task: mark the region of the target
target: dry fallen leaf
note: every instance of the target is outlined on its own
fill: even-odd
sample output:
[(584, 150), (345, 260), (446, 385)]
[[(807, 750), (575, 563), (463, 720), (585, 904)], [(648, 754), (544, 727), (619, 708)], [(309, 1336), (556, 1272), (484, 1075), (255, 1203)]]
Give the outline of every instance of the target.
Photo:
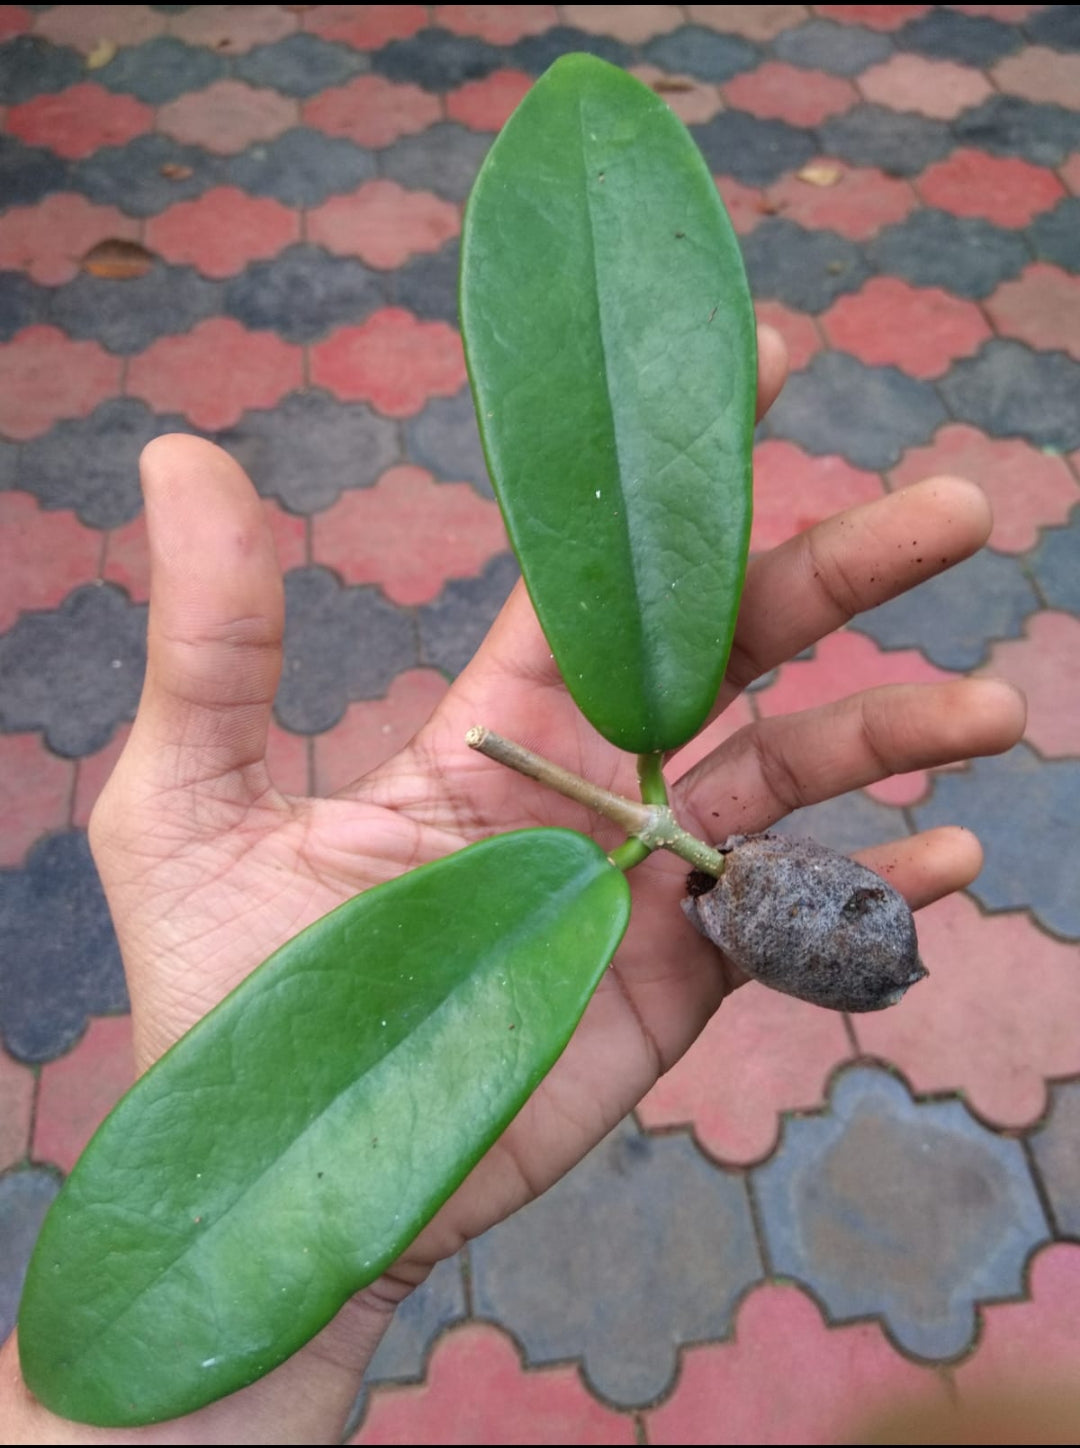
[(184, 164), (173, 162), (166, 162), (160, 166), (160, 174), (168, 179), (177, 181), (189, 179), (193, 174), (193, 167)]
[(798, 179), (806, 183), (820, 187), (827, 187), (835, 184), (843, 177), (843, 171), (841, 167), (827, 163), (813, 162), (805, 166), (796, 173)]
[(692, 91), (695, 87), (693, 82), (675, 78), (660, 78), (652, 82), (651, 88), (656, 93), (675, 93)]
[(156, 256), (138, 242), (120, 238), (108, 238), (94, 245), (82, 258), (80, 264), (83, 270), (95, 277), (116, 280), (134, 279), (145, 275), (155, 263)]
[(115, 56), (118, 48), (115, 42), (103, 38), (98, 41), (86, 58), (86, 69), (91, 70), (97, 70), (108, 64)]

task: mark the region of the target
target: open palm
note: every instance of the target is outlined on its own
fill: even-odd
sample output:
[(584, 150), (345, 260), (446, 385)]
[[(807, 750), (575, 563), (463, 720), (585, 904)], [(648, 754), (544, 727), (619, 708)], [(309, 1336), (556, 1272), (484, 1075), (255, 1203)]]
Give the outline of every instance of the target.
[[(486, 724), (610, 789), (635, 794), (634, 760), (609, 746), (581, 717), (563, 686), (522, 586), (517, 587), (478, 654), (426, 726), (403, 752), (332, 799), (296, 799), (277, 792), (265, 761), (266, 734), (281, 664), (284, 594), (260, 500), (236, 464), (207, 442), (177, 435), (152, 444), (142, 459), (153, 567), (147, 683), (129, 743), (94, 814), (90, 837), (117, 927), (129, 980), (138, 1066), (144, 1069), (284, 941), (352, 895), (486, 836), (536, 824), (564, 825), (592, 834), (608, 848), (620, 842), (612, 827), (578, 806), (469, 751), (463, 738), (471, 725)], [(309, 1393), (296, 1396), (297, 1360), (238, 1397), (256, 1396), (257, 1412), (280, 1437), (285, 1402), (300, 1436), (331, 1432), (395, 1303), (441, 1258), (551, 1184), (605, 1134), (688, 1047), (739, 976), (684, 920), (678, 907), (687, 866), (659, 853), (632, 872), (633, 914), (626, 938), (566, 1052), (518, 1117), (387, 1278), (360, 1295), (302, 1355)], [(1022, 729), (1022, 703), (1008, 687), (991, 681), (875, 689), (832, 706), (752, 724), (724, 742), (680, 778), (677, 759), (669, 770), (675, 811), (685, 826), (706, 840), (766, 827), (790, 810), (898, 772), (1008, 748)], [(752, 563), (719, 712), (752, 680), (870, 607), (968, 555), (985, 540), (990, 520), (983, 495), (970, 484), (940, 478), (825, 522)], [(968, 882), (979, 868), (979, 845), (962, 830), (938, 830), (864, 855), (917, 906)], [(779, 339), (763, 333), (760, 395), (767, 406), (779, 389), (785, 368)], [(227, 1401), (189, 1419), (183, 1441), (237, 1431)]]

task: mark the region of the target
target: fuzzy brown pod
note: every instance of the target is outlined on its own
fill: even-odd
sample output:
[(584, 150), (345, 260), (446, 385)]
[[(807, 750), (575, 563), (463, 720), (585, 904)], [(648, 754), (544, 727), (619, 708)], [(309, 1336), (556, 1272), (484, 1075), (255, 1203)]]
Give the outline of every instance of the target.
[(763, 834), (731, 837), (718, 848), (725, 857), (724, 874), (717, 880), (696, 871), (688, 878), (688, 896), (681, 904), (690, 921), (746, 974), (772, 988), (826, 1008), (855, 1012), (877, 1011), (898, 1002), (910, 986), (929, 974), (918, 958), (916, 931), (911, 911), (901, 895), (870, 869), (811, 840)]

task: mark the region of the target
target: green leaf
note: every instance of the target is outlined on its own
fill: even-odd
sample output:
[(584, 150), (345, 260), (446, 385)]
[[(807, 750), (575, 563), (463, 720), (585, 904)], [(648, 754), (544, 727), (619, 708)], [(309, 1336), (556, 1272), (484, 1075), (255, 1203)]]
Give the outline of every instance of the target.
[(272, 956), (144, 1076), (100, 1128), (49, 1212), (30, 1266), (19, 1319), (20, 1356), (27, 1384), (46, 1406), (67, 1417), (105, 1426), (136, 1425), (189, 1412), (260, 1377), (309, 1340), (349, 1297), (393, 1262), (507, 1125), (562, 1051), (628, 922), (630, 890), (594, 842), (569, 831), (539, 829), (494, 838), (368, 891), (319, 921)]
[(657, 96), (629, 75), (588, 55), (570, 55), (556, 62), (524, 99), (490, 150), (469, 201), (462, 242), (461, 321), (477, 414), (488, 465), (533, 603), (568, 687), (587, 719), (617, 746), (638, 752), (675, 748), (698, 731), (714, 701), (730, 648), (748, 549), (756, 364), (754, 316), (738, 246), (708, 168), (685, 128)]

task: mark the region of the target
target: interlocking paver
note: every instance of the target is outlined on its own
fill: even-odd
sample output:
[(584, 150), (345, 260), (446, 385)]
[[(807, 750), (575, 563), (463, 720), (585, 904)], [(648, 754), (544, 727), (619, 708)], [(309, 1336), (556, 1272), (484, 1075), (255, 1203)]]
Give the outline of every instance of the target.
[[(477, 131), (498, 131), (532, 86), (534, 80), (524, 72), (505, 68), (494, 71), (485, 77), (467, 82), (445, 98), (448, 118)], [(706, 119), (708, 116), (695, 116), (694, 119)]]
[(865, 1316), (879, 1316), (901, 1347), (923, 1359), (947, 1358), (967, 1350), (976, 1328), (975, 1308), (981, 1299), (1020, 1295), (1027, 1254), (1049, 1236), (1047, 1224), (1020, 1145), (984, 1130), (957, 1101), (916, 1104), (900, 1081), (882, 1071), (859, 1067), (843, 1073), (831, 1089), (831, 1113), (787, 1122), (779, 1152), (753, 1174), (755, 1195), (773, 1270), (807, 1283), (823, 1303), (833, 1321), (846, 1322)]
[[(558, 24), (558, 12), (556, 6), (545, 4), (524, 5), (440, 5), (434, 7), (434, 16), (437, 26), (454, 34), (475, 36), (494, 45), (511, 45), (526, 35), (542, 33)], [(424, 7), (366, 7), (367, 9), (414, 8), (422, 12)]]
[(302, 99), (310, 97), (330, 86), (337, 86), (367, 68), (358, 53), (348, 48), (332, 44), (315, 35), (294, 33), (277, 42), (253, 49), (236, 59), (235, 70), (238, 77), (257, 87), (267, 87), (287, 95)]
[(10, 342), (17, 334), (41, 319), (42, 313), (46, 311), (51, 300), (41, 287), (21, 274), (0, 272), (0, 343)]
[[(42, 835), (64, 828), (67, 823), (74, 776), (72, 763), (58, 757), (45, 747), (37, 733), (0, 734), (0, 868), (22, 866), (28, 851)], [(0, 1109), (0, 1124), (4, 1114)]]
[[(1073, 1081), (1057, 1085), (1051, 1089), (1050, 1108), (1046, 1122), (1029, 1138), (1032, 1153), (1048, 1195), (1057, 1227), (1062, 1232), (1075, 1236), (1080, 1235), (1080, 1155), (1077, 1151), (1077, 1140), (1080, 1135), (1080, 1082)], [(1075, 1277), (1075, 1264), (1071, 1275)]]
[(44, 513), (36, 499), (21, 492), (0, 492), (0, 533), (5, 541), (4, 571), (0, 578), (0, 634), (13, 627), (21, 610), (55, 609), (73, 587), (96, 578), (101, 547), (100, 535), (83, 526), (71, 513)]
[(296, 29), (298, 17), (289, 6), (253, 5), (187, 5), (170, 19), (170, 32), (189, 44), (206, 47), (218, 53), (229, 55), (245, 53), (256, 46), (271, 43), (290, 34)]
[(995, 95), (980, 106), (964, 113), (953, 122), (953, 133), (966, 146), (997, 156), (1022, 158), (1037, 166), (1054, 167), (1066, 161), (1069, 153), (1080, 147), (1080, 112), (1053, 105), (1036, 104), (1014, 96)]
[(27, 440), (42, 435), (56, 422), (69, 417), (86, 417), (97, 405), (118, 392), (123, 362), (92, 341), (74, 341), (52, 325), (33, 325), (22, 330), (8, 344), (0, 344), (0, 430), (12, 439)]
[(327, 136), (309, 128), (299, 127), (284, 134), (268, 144), (256, 146), (230, 160), (223, 169), (222, 180), (255, 194), (274, 197), (286, 205), (296, 207), (316, 206), (334, 195), (352, 191), (363, 182), (374, 178), (375, 164), (372, 154), (344, 138)]
[(349, 700), (377, 698), (385, 694), (396, 674), (417, 664), (415, 628), (410, 614), (387, 601), (378, 590), (370, 587), (343, 588), (329, 570), (315, 566), (292, 570), (285, 578), (287, 608), (283, 668), (275, 704), (278, 720), (295, 733), (317, 734), (334, 726), (343, 716)]
[(221, 80), (200, 91), (189, 92), (160, 108), (157, 118), (157, 128), (181, 143), (198, 146), (210, 152), (228, 155), (239, 153), (254, 143), (272, 140), (298, 123), (299, 109), (296, 102), (270, 89), (258, 89), (234, 80)]
[(945, 373), (958, 357), (973, 355), (992, 334), (980, 310), (973, 303), (951, 296), (942, 289), (916, 289), (896, 278), (872, 278), (858, 291), (838, 298), (820, 320), (825, 335), (833, 346), (873, 366), (896, 366), (910, 376), (930, 380)]
[(775, 1148), (781, 1131), (781, 1113), (819, 1109), (824, 1103), (830, 1073), (853, 1053), (840, 1015), (750, 982), (726, 1000), (689, 1051), (658, 1082), (637, 1107), (638, 1120), (649, 1130), (673, 1127), (689, 1128), (704, 1151), (722, 1163), (747, 1166), (768, 1157)]
[(390, 469), (371, 490), (347, 492), (332, 508), (316, 516), (313, 527), (314, 561), (332, 568), (349, 584), (377, 583), (393, 602), (405, 606), (427, 603), (436, 597), (447, 579), (476, 576), (493, 556), (509, 546), (496, 503), (480, 498), (467, 483), (438, 483), (422, 468), (406, 465)]
[(883, 272), (893, 274), (920, 286), (940, 286), (956, 295), (981, 299), (990, 294), (1001, 281), (1018, 274), (1031, 258), (1022, 233), (1006, 230), (979, 219), (958, 217), (937, 209), (921, 209), (899, 224), (889, 225), (865, 245), (868, 258)]
[(97, 204), (117, 207), (133, 216), (146, 217), (164, 211), (175, 202), (190, 199), (228, 181), (227, 160), (195, 147), (185, 146), (169, 137), (155, 133), (141, 136), (121, 147), (104, 148), (71, 167), (71, 185)]
[(188, 267), (153, 265), (144, 275), (130, 279), (112, 279), (83, 273), (56, 290), (50, 306), (50, 320), (73, 338), (99, 341), (109, 352), (129, 355), (143, 352), (159, 338), (189, 332), (195, 325), (215, 316), (222, 308), (221, 286)]
[(145, 665), (145, 608), (131, 607), (122, 593), (110, 587), (87, 584), (71, 592), (57, 610), (23, 614), (13, 628), (0, 638), (0, 727), (8, 731), (40, 729), (52, 750), (69, 758), (91, 753), (103, 745), (118, 722), (134, 717)]
[(390, 420), (379, 416), (361, 402), (340, 402), (319, 388), (291, 394), (271, 410), (247, 412), (233, 427), (218, 435), (218, 441), (241, 463), (262, 495), (275, 498), (294, 513), (308, 514), (331, 506), (346, 488), (370, 487), (399, 456), (397, 429)]
[(138, 455), (150, 440), (166, 432), (187, 430), (183, 418), (170, 415), (158, 416), (137, 399), (114, 397), (98, 406), (85, 418), (61, 421), (21, 449), (16, 472), (17, 486), (36, 495), (43, 506), (50, 509), (72, 509), (86, 525), (99, 529), (117, 526), (133, 518), (141, 505), (137, 468)]
[(651, 62), (669, 72), (684, 72), (700, 80), (716, 83), (731, 80), (734, 76), (753, 69), (760, 59), (760, 53), (754, 46), (739, 38), (725, 35), (697, 26), (686, 26), (651, 42), (643, 52)]
[(668, 1401), (644, 1414), (650, 1444), (824, 1444), (867, 1441), (857, 1429), (900, 1399), (948, 1403), (946, 1386), (936, 1374), (901, 1357), (875, 1322), (837, 1326), (823, 1320), (821, 1310), (798, 1285), (769, 1283), (752, 1291), (740, 1306), (733, 1342), (689, 1348), (683, 1354), (679, 1382)]
[(398, 268), (414, 254), (435, 251), (457, 234), (461, 225), (458, 208), (427, 191), (411, 191), (390, 180), (368, 182), (351, 195), (334, 197), (306, 215), (307, 238), (337, 255), (357, 256), (368, 265), (381, 269)]
[(903, 112), (909, 111), (940, 120), (952, 120), (965, 110), (983, 101), (993, 94), (993, 88), (981, 71), (946, 60), (931, 59), (911, 54), (899, 54), (861, 74), (857, 82), (860, 91), (868, 101)]
[(812, 19), (803, 25), (783, 32), (774, 43), (774, 52), (784, 60), (805, 68), (820, 70), (830, 74), (851, 77), (884, 60), (892, 53), (892, 44), (885, 34), (856, 26), (842, 25), (828, 19)]
[[(638, 1441), (633, 1416), (607, 1408), (588, 1393), (574, 1367), (564, 1366), (534, 1371), (525, 1371), (516, 1344), (505, 1334), (488, 1324), (468, 1324), (439, 1339), (422, 1385), (379, 1388), (371, 1394), (361, 1428), (347, 1440), (350, 1444), (382, 1444), (390, 1442), (465, 1442), (478, 1445), (506, 1443), (508, 1409), (525, 1424), (533, 1441), (549, 1444), (633, 1444)], [(465, 1380), (471, 1385), (468, 1394), (460, 1391)]]
[(1016, 1129), (1036, 1124), (1047, 1106), (1047, 1080), (1080, 1072), (1080, 1041), (1070, 1026), (1080, 1008), (1080, 978), (1076, 970), (1075, 948), (1045, 935), (1023, 911), (986, 917), (966, 894), (954, 894), (917, 913), (920, 957), (931, 974), (893, 1010), (851, 1018), (856, 1039), (862, 1051), (897, 1065), (916, 1092), (961, 1094), (971, 1109), (994, 1127)]
[(830, 160), (784, 177), (767, 191), (768, 202), (786, 218), (806, 228), (831, 230), (853, 241), (867, 241), (887, 226), (902, 221), (918, 203), (909, 182), (889, 175), (877, 168), (853, 167)]
[(250, 331), (229, 317), (213, 316), (182, 335), (162, 338), (130, 360), (127, 378), (128, 391), (158, 411), (180, 411), (198, 428), (216, 429), (233, 426), (246, 409), (272, 406), (303, 381), (301, 350), (275, 336)]
[(456, 238), (435, 252), (414, 258), (398, 269), (390, 284), (394, 300), (400, 306), (426, 320), (441, 320), (455, 327), (458, 321), (457, 288), (459, 269), (459, 248)]
[[(54, 834), (39, 842), (20, 870), (0, 871), (0, 984), (5, 1004), (1, 1035), (8, 1051), (18, 1059), (36, 1064), (55, 1058), (71, 1048), (79, 1038), (90, 1015), (116, 1014), (128, 1010), (128, 999), (114, 930), (83, 830)], [(28, 960), (35, 962), (33, 972), (24, 967)]]
[(856, 468), (839, 455), (811, 455), (792, 443), (779, 439), (769, 439), (759, 445), (754, 455), (754, 513), (751, 540), (751, 551), (765, 551), (837, 512), (881, 497), (883, 492), (881, 480), (876, 473)]
[(563, 16), (572, 25), (591, 34), (610, 35), (631, 45), (639, 44), (655, 37), (678, 29), (683, 23), (681, 7), (672, 5), (642, 5), (626, 6), (569, 4), (562, 7)]
[(966, 424), (949, 423), (924, 447), (911, 448), (888, 474), (893, 487), (903, 487), (938, 473), (974, 479), (990, 498), (995, 522), (987, 545), (1000, 552), (1020, 553), (1036, 545), (1042, 528), (1065, 523), (1071, 509), (1080, 501), (1080, 488), (1065, 461), (1020, 439), (998, 439)]
[(0, 267), (22, 271), (41, 284), (55, 286), (71, 280), (77, 275), (82, 257), (96, 244), (107, 238), (135, 240), (138, 234), (138, 222), (112, 206), (98, 206), (77, 193), (55, 192), (31, 206), (10, 206), (0, 217)]
[(429, 402), (421, 412), (406, 423), (405, 435), (410, 458), (448, 481), (465, 480), (470, 482), (482, 496), (491, 497), (493, 493), (482, 449), (470, 391), (466, 388), (449, 398), (437, 398)]
[(1080, 938), (1080, 910), (1075, 889), (1074, 825), (1080, 805), (1080, 762), (1073, 759), (1043, 761), (1023, 743), (1001, 757), (975, 760), (964, 770), (938, 775), (930, 800), (913, 808), (919, 829), (957, 822), (975, 831), (986, 853), (981, 874), (968, 889), (990, 911), (1029, 908), (1038, 921), (1053, 932), (1072, 939)]
[(779, 119), (798, 126), (813, 127), (833, 115), (842, 114), (858, 102), (858, 94), (849, 80), (816, 72), (811, 72), (781, 61), (768, 61), (750, 72), (738, 75), (723, 86), (723, 94), (728, 105), (764, 119)]
[(237, 274), (250, 262), (269, 258), (300, 239), (300, 214), (269, 197), (252, 197), (234, 187), (217, 187), (192, 200), (178, 202), (147, 222), (145, 235), (146, 245), (169, 262), (191, 265), (206, 276), (219, 280)]
[(906, 448), (927, 440), (947, 418), (935, 389), (891, 367), (870, 367), (845, 353), (829, 352), (817, 355), (804, 371), (793, 376), (769, 417), (770, 435), (794, 441), (811, 453), (841, 453), (857, 467), (874, 469), (893, 466)]
[(448, 200), (460, 202), (466, 199), (481, 163), (491, 144), (491, 136), (475, 133), (455, 122), (446, 122), (432, 127), (421, 137), (406, 137), (380, 153), (379, 168), (382, 175), (412, 190), (430, 191)]
[(783, 217), (774, 217), (763, 221), (743, 243), (743, 255), (752, 289), (756, 297), (774, 298), (797, 310), (816, 314), (823, 311), (841, 294), (858, 289), (870, 276), (870, 268), (861, 249), (847, 238), (826, 230), (807, 230)]
[(851, 627), (874, 638), (885, 649), (916, 647), (941, 668), (963, 671), (984, 663), (993, 638), (1019, 638), (1025, 620), (1039, 608), (1039, 600), (1017, 558), (987, 549), (928, 580), (915, 589), (860, 614), (852, 622)]
[(409, 39), (393, 41), (372, 55), (372, 65), (377, 72), (392, 81), (422, 87), (425, 91), (440, 92), (455, 89), (468, 81), (478, 79), (501, 67), (503, 55), (494, 47), (474, 37), (456, 35), (436, 29), (426, 29)]
[(1009, 340), (996, 340), (986, 343), (975, 358), (959, 360), (939, 384), (952, 415), (998, 437), (1021, 436), (1038, 446), (1064, 452), (1080, 447), (1080, 413), (1075, 406), (1080, 377), (1080, 366), (1064, 353), (1037, 352), (1023, 344)]
[(408, 38), (427, 24), (428, 7), (421, 5), (398, 4), (362, 5), (316, 5), (307, 8), (299, 17), (304, 30), (330, 41), (336, 41), (353, 47), (360, 51), (375, 50), (392, 40)]
[(417, 414), (430, 396), (453, 396), (467, 379), (459, 334), (445, 322), (424, 322), (402, 308), (385, 308), (376, 312), (361, 326), (340, 328), (311, 349), (311, 379), (343, 400), (366, 400), (385, 416), (401, 418)]
[(1080, 272), (1080, 200), (1069, 198), (1059, 203), (1056, 208), (1037, 217), (1030, 228), (1028, 234), (1036, 252), (1040, 257), (1073, 272)]
[(932, 163), (948, 155), (953, 145), (953, 138), (945, 122), (915, 114), (899, 112), (880, 105), (864, 104), (825, 121), (819, 129), (827, 154), (838, 156), (857, 166), (877, 167), (894, 176), (915, 176)]
[(59, 1182), (53, 1173), (38, 1167), (28, 1167), (0, 1177), (0, 1305), (0, 1335), (5, 1337), (14, 1326), (26, 1268), (43, 1219), (59, 1188)]
[(34, 1075), (29, 1068), (13, 1059), (0, 1046), (0, 1173), (7, 1173), (9, 1169), (29, 1154), (33, 1102), (36, 1084)]
[(404, 748), (430, 717), (449, 687), (445, 676), (432, 669), (411, 669), (396, 675), (384, 698), (350, 704), (339, 724), (318, 736), (314, 742), (315, 792), (323, 796), (334, 794), (376, 768)]
[(514, 1332), (531, 1366), (580, 1356), (588, 1383), (616, 1405), (628, 1407), (654, 1399), (667, 1388), (675, 1371), (677, 1346), (729, 1334), (737, 1297), (762, 1274), (743, 1178), (708, 1167), (687, 1136), (645, 1137), (629, 1121), (621, 1125), (543, 1197), (473, 1242), (471, 1250), (474, 1310)]
[(166, 18), (155, 7), (146, 5), (100, 5), (90, 6), (75, 4), (36, 8), (41, 11), (34, 23), (34, 32), (59, 46), (71, 46), (88, 56), (104, 37), (119, 46), (134, 46), (163, 33), (166, 27)]
[(329, 255), (319, 247), (300, 244), (289, 247), (268, 260), (253, 263), (226, 285), (221, 309), (249, 329), (270, 331), (294, 343), (310, 343), (342, 323), (362, 322), (385, 302), (382, 279), (353, 258)]
[(125, 1014), (91, 1019), (81, 1040), (67, 1053), (42, 1067), (34, 1124), (32, 1151), (33, 1160), (59, 1167), (65, 1174), (70, 1171), (95, 1130), (123, 1093), (133, 1084), (135, 1074), (131, 1035), (131, 1017)]
[[(981, 1312), (978, 1346), (951, 1374), (969, 1404), (1013, 1371), (1041, 1385), (1040, 1364), (1071, 1366), (1080, 1251), (1045, 1247), (1019, 1187), (1035, 1171), (1059, 1233), (1077, 1233), (1074, 1088), (1058, 1084), (1040, 1128), (1044, 1083), (1073, 1075), (1074, 820), (1080, 800), (1075, 724), (1080, 360), (1068, 319), (1080, 257), (1080, 99), (1070, 85), (1080, 44), (1076, 7), (1062, 6), (0, 6), (0, 213), (0, 513), (7, 517), (0, 624), (0, 1026), (22, 1059), (0, 1056), (0, 1172), (24, 1237), (5, 1257), (1, 1318), (36, 1231), (33, 1204), (55, 1179), (26, 1169), (34, 1061), (45, 1061), (36, 1153), (66, 1168), (81, 1143), (74, 1117), (111, 1089), (94, 1041), (127, 1028), (118, 959), (82, 830), (127, 737), (140, 665), (150, 566), (136, 470), (140, 447), (162, 432), (204, 430), (247, 466), (266, 502), (290, 601), (286, 669), (266, 748), (274, 783), (291, 794), (340, 790), (409, 741), (471, 655), (519, 573), (498, 524), (455, 329), (461, 207), (496, 130), (552, 59), (582, 49), (630, 69), (693, 128), (745, 248), (760, 317), (787, 338), (795, 376), (759, 435), (753, 548), (760, 552), (850, 505), (938, 472), (982, 481), (998, 514), (990, 550), (769, 673), (672, 762), (673, 775), (755, 720), (884, 681), (996, 670), (1028, 688), (1028, 742), (1003, 758), (907, 773), (796, 812), (775, 826), (852, 852), (956, 821), (981, 833), (988, 863), (969, 894), (933, 906), (920, 925), (932, 976), (897, 1009), (853, 1022), (861, 1048), (942, 1101), (912, 1105), (896, 1079), (863, 1069), (842, 1122), (824, 1094), (842, 1100), (855, 1045), (841, 1018), (751, 986), (729, 1001), (684, 1060), (599, 1154), (578, 1194), (522, 1250), (528, 1216), (445, 1265), (403, 1306), (367, 1374), (347, 1435), (416, 1440), (837, 1441), (865, 1437), (887, 1384), (943, 1406), (940, 1382), (897, 1350), (951, 1356)], [(825, 1321), (798, 1286), (753, 1287), (734, 1326), (734, 1299), (763, 1272), (752, 1239), (740, 1286), (708, 1244), (742, 1214), (748, 1165), (759, 1188), (772, 1169), (811, 1184), (800, 1283), (818, 1292)], [(146, 276), (115, 282), (81, 270), (89, 248), (112, 238), (143, 243), (154, 257)], [(861, 1290), (881, 1322), (838, 1322)], [(832, 1123), (838, 1141), (817, 1153), (797, 1145)], [(3, 961), (22, 961), (14, 992)]]
[(46, 148), (69, 160), (81, 159), (103, 146), (122, 145), (151, 129), (154, 123), (154, 114), (150, 107), (126, 95), (118, 95), (90, 81), (54, 94), (44, 94), (8, 109), (4, 119), (5, 128), (28, 145)]
[(0, 105), (17, 105), (39, 95), (58, 92), (82, 79), (84, 74), (83, 58), (74, 48), (48, 44), (43, 38), (26, 34), (18, 34), (5, 42), (0, 52)]
[(121, 48), (105, 65), (94, 72), (95, 80), (114, 91), (132, 95), (151, 106), (161, 106), (190, 91), (199, 90), (225, 77), (228, 69), (225, 59), (211, 50), (190, 46), (172, 36), (153, 37), (141, 45)]
[(462, 671), (477, 650), (519, 576), (519, 570), (512, 554), (503, 553), (489, 563), (479, 579), (453, 580), (444, 587), (437, 598), (419, 611), (419, 627), (421, 662), (436, 667), (453, 677)]
[(1080, 507), (1074, 510), (1067, 525), (1046, 530), (1030, 561), (1031, 571), (1042, 596), (1050, 607), (1080, 613), (1080, 572), (1075, 565), (1077, 547), (1080, 542)]
[(694, 138), (713, 171), (733, 176), (745, 185), (766, 186), (778, 180), (785, 172), (797, 169), (815, 155), (817, 146), (811, 134), (782, 120), (763, 119), (738, 111), (724, 111), (709, 122), (690, 127)]
[(1031, 264), (1017, 279), (1003, 284), (986, 302), (986, 309), (997, 333), (1024, 341), (1037, 349), (1063, 351), (1080, 361), (1080, 279), (1048, 263), (1040, 262)]
[(441, 106), (437, 96), (413, 84), (398, 84), (379, 75), (360, 75), (341, 87), (321, 91), (306, 102), (303, 109), (304, 125), (329, 135), (346, 138), (363, 147), (382, 148), (404, 136), (421, 132), (441, 119)]
[(894, 38), (898, 46), (932, 56), (977, 66), (986, 66), (1020, 48), (1024, 43), (1018, 28), (989, 17), (965, 15), (951, 8), (937, 6), (930, 8), (928, 13), (911, 21), (896, 32)]

